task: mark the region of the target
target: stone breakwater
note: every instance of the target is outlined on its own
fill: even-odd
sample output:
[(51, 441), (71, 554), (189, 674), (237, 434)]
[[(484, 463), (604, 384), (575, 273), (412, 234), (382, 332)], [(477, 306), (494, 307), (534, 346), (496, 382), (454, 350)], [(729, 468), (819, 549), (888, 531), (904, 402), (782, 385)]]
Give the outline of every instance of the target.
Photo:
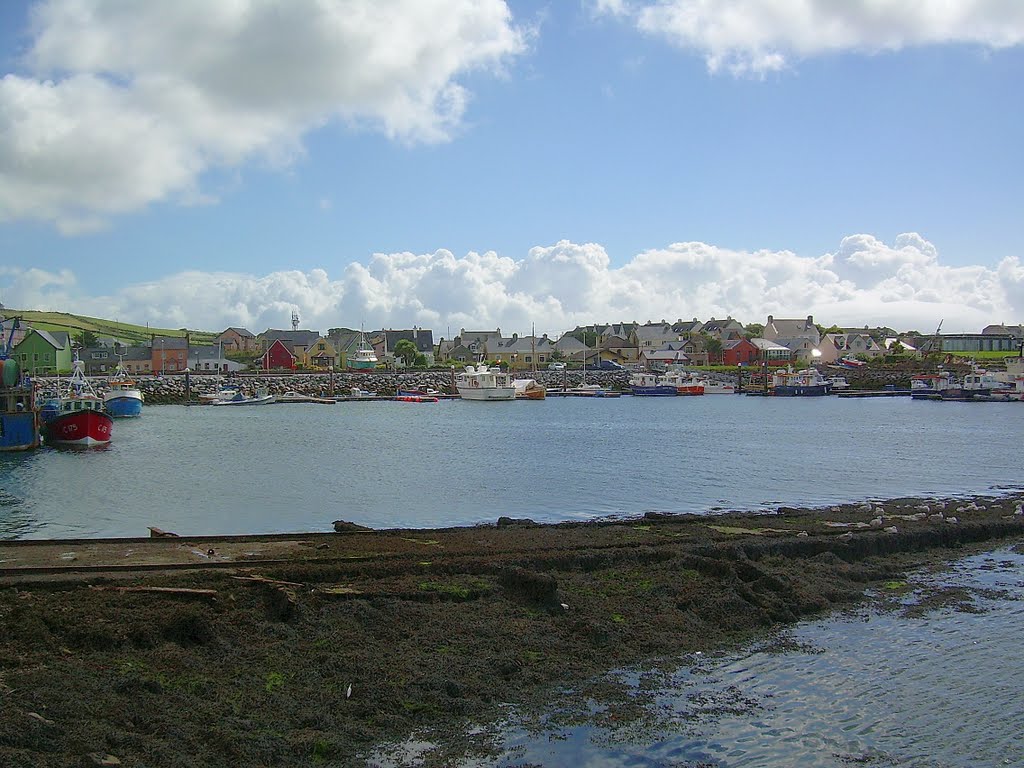
[[(228, 376), (190, 374), (188, 378), (188, 401), (197, 402), (200, 394), (216, 393), (224, 384), (235, 384), (251, 394), (258, 388), (266, 388), (269, 393), (277, 395), (290, 391), (317, 397), (346, 397), (355, 389), (385, 397), (394, 396), (398, 389), (432, 389), (444, 394), (457, 394), (452, 370), (431, 370), (400, 374), (388, 373), (308, 373), (265, 375), (239, 374)], [(135, 381), (147, 404), (182, 404), (186, 402), (186, 377), (182, 374), (164, 376), (138, 376)], [(519, 375), (526, 377), (535, 375), (538, 381), (548, 386), (578, 386), (584, 381), (581, 372), (545, 372), (534, 374), (527, 372)], [(625, 388), (628, 383), (628, 373), (618, 372), (587, 372), (586, 381), (608, 387)], [(90, 381), (101, 395), (107, 388), (106, 377), (90, 377)], [(43, 391), (52, 390), (57, 382), (52, 378), (36, 378)]]

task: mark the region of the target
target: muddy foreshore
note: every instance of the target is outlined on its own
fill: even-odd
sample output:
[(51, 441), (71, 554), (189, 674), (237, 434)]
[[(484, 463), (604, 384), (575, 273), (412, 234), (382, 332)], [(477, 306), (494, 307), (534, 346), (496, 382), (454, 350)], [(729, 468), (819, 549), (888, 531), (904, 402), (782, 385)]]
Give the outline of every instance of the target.
[(642, 519), (542, 526), (503, 518), (499, 525), (437, 530), (356, 530), (286, 537), (184, 538), (90, 542), (0, 542), (0, 764), (7, 766), (361, 766), (376, 748), (417, 734), (439, 746), (419, 764), (446, 765), (459, 755), (487, 753), (488, 731), (472, 728), (501, 719), (511, 703), (525, 711), (550, 703), (553, 691), (570, 686), (617, 706), (617, 689), (599, 684), (601, 673), (644, 662), (733, 647), (793, 622), (863, 602), (872, 587), (896, 583), (911, 569), (940, 566), (971, 551), (1024, 541), (1024, 494), (952, 500), (904, 499), (815, 510), (782, 508), (775, 514), (649, 516)]

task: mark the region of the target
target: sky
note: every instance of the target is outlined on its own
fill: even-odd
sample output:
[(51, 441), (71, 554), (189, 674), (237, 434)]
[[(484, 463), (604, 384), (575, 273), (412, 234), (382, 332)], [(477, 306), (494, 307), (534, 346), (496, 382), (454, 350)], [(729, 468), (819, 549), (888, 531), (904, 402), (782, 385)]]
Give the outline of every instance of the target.
[(431, 328), (437, 340), (465, 329), (557, 335), (580, 324), (734, 317), (744, 323), (811, 316), (826, 326), (886, 325), (901, 331), (979, 332), (990, 323), (1024, 323), (1024, 1), (1007, 0), (355, 0), (179, 0), (171, 4), (106, 0), (4, 0), (0, 5), (0, 302), (8, 308), (65, 311), (159, 327), (207, 330), (287, 328), (294, 310), (305, 328)]

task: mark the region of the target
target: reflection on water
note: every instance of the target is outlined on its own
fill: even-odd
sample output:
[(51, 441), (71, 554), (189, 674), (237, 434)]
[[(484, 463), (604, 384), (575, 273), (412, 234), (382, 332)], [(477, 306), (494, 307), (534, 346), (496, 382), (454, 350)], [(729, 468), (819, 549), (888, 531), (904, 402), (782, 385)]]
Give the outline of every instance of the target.
[(108, 450), (43, 449), (23, 454), (0, 454), (0, 489), (20, 501), (0, 508), (0, 536), (79, 537), (146, 535), (148, 525), (184, 534), (250, 533), (331, 530), (332, 520), (343, 519), (375, 528), (492, 524), (501, 514), (549, 522), (649, 512), (703, 512), (714, 509), (757, 509), (779, 505), (814, 505), (902, 496), (982, 493), (1019, 484), (1018, 436), (1024, 431), (1024, 408), (1018, 403), (931, 403), (899, 398), (856, 400), (716, 396), (699, 398), (551, 399), (539, 402), (414, 404), (386, 402), (275, 405), (252, 409), (150, 406), (140, 419), (117, 420)]
[(962, 560), (951, 575), (913, 579), (918, 588), (955, 587), (969, 589), (970, 605), (933, 611), (912, 619), (899, 612), (868, 613), (803, 624), (788, 634), (787, 651), (757, 650), (722, 658), (695, 657), (652, 688), (653, 673), (624, 674), (635, 695), (647, 697), (647, 720), (624, 727), (553, 727), (539, 734), (520, 731), (506, 740), (506, 756), (490, 765), (597, 766), (817, 766), (833, 768), (848, 765), (925, 767), (1024, 765), (1024, 708), (1021, 704), (1024, 672), (1024, 555), (1003, 550)]

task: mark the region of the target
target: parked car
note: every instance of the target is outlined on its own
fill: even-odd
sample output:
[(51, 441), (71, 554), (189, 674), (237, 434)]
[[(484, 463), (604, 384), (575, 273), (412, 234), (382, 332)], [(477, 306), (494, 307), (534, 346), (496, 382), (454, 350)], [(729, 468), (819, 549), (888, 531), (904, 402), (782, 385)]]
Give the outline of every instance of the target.
[(566, 366), (564, 362), (551, 362), (548, 367), (549, 370), (565, 370)]
[(623, 370), (623, 366), (618, 363), (614, 361), (608, 360), (602, 360), (598, 366), (600, 370)]

